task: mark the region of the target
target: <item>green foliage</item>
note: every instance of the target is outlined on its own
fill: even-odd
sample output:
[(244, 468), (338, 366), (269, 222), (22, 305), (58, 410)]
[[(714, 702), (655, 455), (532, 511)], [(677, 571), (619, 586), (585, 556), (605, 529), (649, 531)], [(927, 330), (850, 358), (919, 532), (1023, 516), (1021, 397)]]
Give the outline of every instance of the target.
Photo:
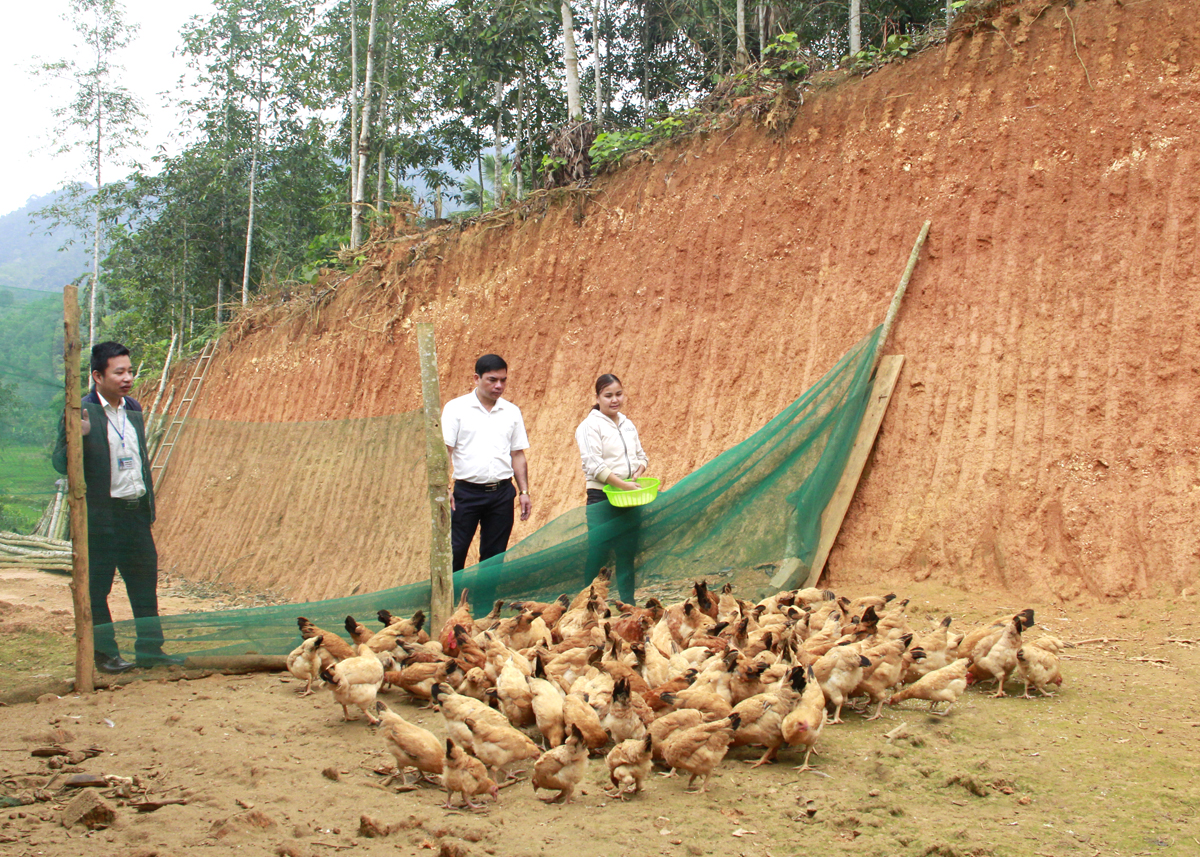
[(669, 140), (692, 128), (692, 124), (686, 120), (694, 118), (695, 112), (689, 111), (679, 116), (669, 115), (652, 121), (641, 128), (625, 130), (616, 130), (599, 134), (589, 150), (589, 155), (595, 169), (600, 170), (619, 164), (624, 156), (632, 152), (648, 149), (661, 142)]
[(802, 79), (809, 74), (810, 66), (800, 56), (802, 45), (799, 38), (795, 32), (780, 33), (769, 45), (764, 48), (764, 61), (774, 61), (778, 65), (769, 65), (764, 67), (761, 72), (765, 77), (776, 77), (793, 81)]
[(873, 70), (885, 64), (908, 56), (915, 50), (912, 39), (909, 35), (893, 34), (886, 39), (881, 47), (868, 46), (855, 54), (843, 57), (843, 64), (847, 64), (852, 72), (863, 72)]

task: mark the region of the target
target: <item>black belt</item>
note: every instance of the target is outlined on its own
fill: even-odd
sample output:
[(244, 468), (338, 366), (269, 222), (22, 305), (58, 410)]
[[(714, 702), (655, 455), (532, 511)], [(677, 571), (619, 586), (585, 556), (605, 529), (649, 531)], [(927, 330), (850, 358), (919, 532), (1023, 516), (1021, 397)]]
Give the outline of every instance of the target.
[(489, 492), (494, 492), (498, 490), (502, 487), (510, 484), (510, 480), (506, 480), (488, 483), (476, 483), (468, 481), (456, 481), (455, 486), (467, 486), (478, 491)]
[(143, 495), (142, 497), (130, 499), (126, 498), (111, 498), (114, 506), (118, 509), (131, 511), (135, 511), (141, 508), (146, 495)]

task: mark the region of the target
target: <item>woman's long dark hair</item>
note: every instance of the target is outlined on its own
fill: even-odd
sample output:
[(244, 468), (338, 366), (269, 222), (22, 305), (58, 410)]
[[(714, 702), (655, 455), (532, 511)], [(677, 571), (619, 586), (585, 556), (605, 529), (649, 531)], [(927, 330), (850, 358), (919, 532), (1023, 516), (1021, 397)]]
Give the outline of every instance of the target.
[[(600, 375), (595, 384), (595, 392), (598, 397), (602, 390), (614, 383), (624, 386), (621, 381), (615, 374), (608, 373)], [(594, 410), (599, 410), (599, 404), (594, 404), (591, 409)]]

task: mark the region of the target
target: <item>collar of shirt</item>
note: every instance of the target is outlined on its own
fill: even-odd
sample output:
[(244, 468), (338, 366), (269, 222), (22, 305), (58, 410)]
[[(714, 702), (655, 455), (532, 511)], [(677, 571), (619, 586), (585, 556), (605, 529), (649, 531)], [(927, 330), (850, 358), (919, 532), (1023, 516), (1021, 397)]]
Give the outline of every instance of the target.
[(490, 412), (479, 398), (477, 391), (471, 391), (472, 405), (485, 413), (490, 413), (502, 410), (509, 404), (503, 397), (499, 397)]

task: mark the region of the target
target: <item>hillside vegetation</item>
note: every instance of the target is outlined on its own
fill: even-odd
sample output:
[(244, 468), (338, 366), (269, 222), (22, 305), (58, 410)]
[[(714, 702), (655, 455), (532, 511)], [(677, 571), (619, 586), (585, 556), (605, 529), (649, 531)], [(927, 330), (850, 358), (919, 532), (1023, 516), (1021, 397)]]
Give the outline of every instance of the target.
[(225, 339), (163, 492), (158, 530), (164, 565), (192, 577), (258, 589), (282, 586), (304, 600), (378, 589), (425, 575), (426, 528), (421, 444), (399, 430), (420, 397), (413, 321), (437, 326), (443, 398), (466, 391), (477, 354), (502, 352), (512, 365), (511, 396), (524, 410), (530, 431), (535, 515), (518, 537), (584, 500), (571, 433), (590, 403), (590, 382), (603, 370), (622, 376), (655, 473), (670, 483), (751, 433), (798, 395), (881, 319), (921, 221), (934, 224), (888, 350), (907, 359), (871, 463), (828, 564), (836, 586), (925, 579), (966, 588), (979, 583), (1060, 600), (1175, 593), (1194, 578), (1200, 558), (1193, 417), (1197, 349), (1197, 43), (1187, 30), (1197, 6), (1154, 0), (1131, 6), (1099, 0), (1075, 6), (1018, 4), (962, 28), (945, 44), (869, 75), (807, 90), (794, 119), (772, 133), (746, 121), (634, 160), (587, 191), (565, 192), (469, 228), (382, 237), (355, 273), (327, 277), (307, 296), (261, 305), (240, 318)]

